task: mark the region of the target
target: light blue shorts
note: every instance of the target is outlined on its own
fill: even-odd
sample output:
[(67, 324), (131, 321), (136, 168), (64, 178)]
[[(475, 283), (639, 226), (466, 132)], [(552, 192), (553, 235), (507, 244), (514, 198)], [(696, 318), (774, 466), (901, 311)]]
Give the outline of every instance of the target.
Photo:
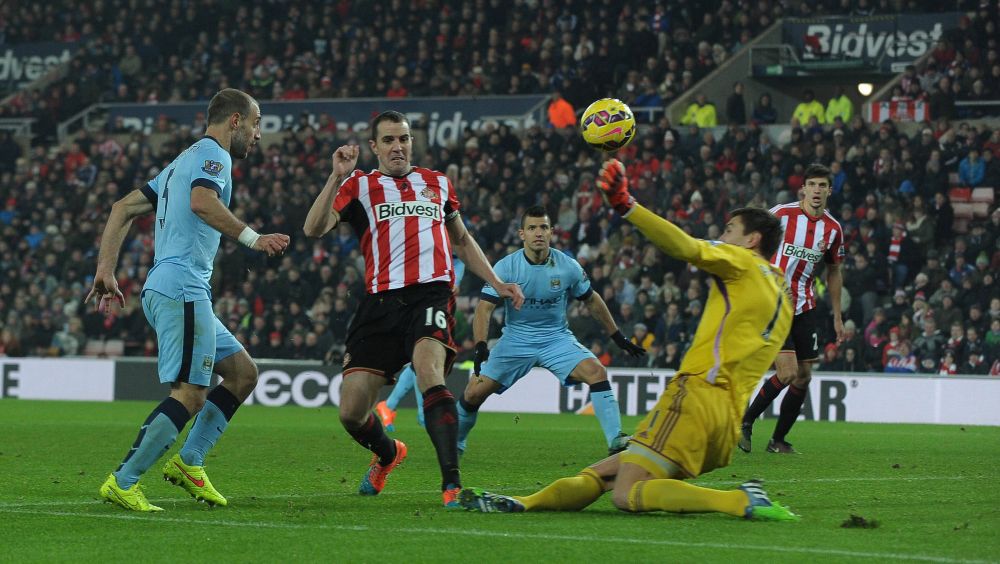
[(538, 366), (550, 370), (564, 386), (575, 386), (578, 382), (568, 380), (571, 373), (579, 363), (587, 359), (596, 359), (595, 355), (569, 334), (557, 334), (543, 343), (531, 343), (502, 336), (490, 352), (490, 356), (481, 368), (481, 374), (498, 382), (501, 386), (497, 393), (502, 393), (511, 387), (534, 367)]
[(160, 383), (182, 382), (202, 386), (210, 386), (215, 363), (241, 351), (243, 347), (215, 315), (210, 300), (187, 302), (173, 299), (149, 289), (142, 291), (141, 300), (144, 314), (156, 332), (158, 345), (158, 370)]

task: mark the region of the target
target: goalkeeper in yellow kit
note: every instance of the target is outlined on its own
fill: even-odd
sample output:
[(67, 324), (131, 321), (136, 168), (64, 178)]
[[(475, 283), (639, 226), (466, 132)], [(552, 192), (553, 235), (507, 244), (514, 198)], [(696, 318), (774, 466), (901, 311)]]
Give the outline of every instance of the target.
[(629, 194), (622, 164), (612, 159), (603, 166), (599, 183), (608, 203), (660, 249), (709, 273), (713, 282), (704, 313), (691, 345), (679, 368), (655, 406), (636, 429), (626, 451), (597, 462), (575, 476), (556, 481), (535, 494), (523, 497), (506, 496), (471, 488), (463, 489), (459, 500), (466, 509), (487, 512), (510, 512), (552, 510), (575, 511), (587, 507), (607, 491), (612, 491), (614, 506), (628, 512), (665, 511), (678, 513), (721, 512), (740, 517), (771, 520), (798, 520), (796, 514), (769, 500), (759, 481), (748, 481), (737, 489), (725, 491), (705, 488), (682, 482), (728, 464), (739, 436), (740, 419), (754, 387), (776, 357), (790, 330), (793, 310), (781, 270), (768, 264), (782, 238), (780, 221), (764, 209), (749, 208), (734, 209), (719, 242), (698, 240), (640, 205)]

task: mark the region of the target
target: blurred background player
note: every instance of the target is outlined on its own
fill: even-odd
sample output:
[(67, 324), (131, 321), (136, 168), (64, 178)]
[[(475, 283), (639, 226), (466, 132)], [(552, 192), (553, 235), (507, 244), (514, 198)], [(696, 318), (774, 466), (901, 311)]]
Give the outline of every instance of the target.
[(739, 449), (750, 453), (753, 424), (786, 386), (790, 386), (782, 402), (779, 416), (772, 436), (766, 448), (767, 452), (792, 454), (797, 453), (785, 439), (799, 415), (811, 380), (812, 363), (819, 361), (816, 302), (813, 282), (820, 262), (825, 262), (827, 270), (827, 283), (837, 339), (842, 341), (844, 332), (841, 308), (841, 292), (843, 285), (841, 266), (844, 256), (844, 240), (841, 225), (826, 209), (832, 186), (831, 172), (825, 165), (813, 164), (806, 169), (799, 201), (773, 207), (770, 211), (781, 221), (785, 236), (771, 263), (783, 270), (794, 300), (795, 316), (790, 334), (775, 362), (776, 374), (767, 379), (744, 414)]
[(374, 453), (372, 460), (358, 490), (363, 495), (376, 495), (384, 488), (386, 477), (408, 454), (403, 442), (390, 439), (373, 411), (379, 392), (407, 362), (412, 362), (423, 401), (427, 431), (436, 450), (442, 478), (442, 497), (445, 507), (456, 507), (461, 486), (457, 448), (457, 415), (455, 399), (444, 383), (456, 353), (452, 339), (453, 281), (452, 249), (471, 271), (494, 286), (519, 309), (524, 298), (518, 285), (501, 282), (460, 218), (460, 204), (452, 184), (442, 172), (411, 166), (412, 140), (409, 121), (400, 112), (386, 111), (372, 119), (370, 146), (380, 166), (369, 173), (354, 170), (359, 154), (358, 146), (342, 146), (333, 154), (333, 171), (309, 211), (303, 228), (308, 237), (322, 237), (343, 220), (349, 222), (358, 236), (364, 256), (366, 292), (351, 323), (346, 342), (339, 414), (343, 426), (358, 443)]
[[(386, 431), (393, 432), (397, 406), (412, 389), (418, 411), (417, 417), (419, 426), (424, 427), (423, 398), (416, 386), (416, 375), (411, 362), (403, 368), (398, 377), (391, 393), (387, 399), (376, 404), (375, 409)], [(461, 282), (464, 276), (465, 268), (464, 264), (458, 257), (453, 257), (455, 280), (453, 284), (453, 294), (457, 297)]]
[(588, 348), (580, 344), (568, 328), (566, 313), (569, 297), (586, 302), (590, 312), (601, 324), (611, 339), (628, 354), (635, 357), (645, 354), (645, 350), (627, 339), (619, 330), (604, 301), (591, 287), (590, 280), (578, 262), (561, 251), (550, 248), (552, 225), (545, 208), (533, 205), (524, 212), (518, 233), (524, 247), (498, 261), (494, 268), (501, 278), (519, 284), (526, 295), (524, 306), (519, 310), (507, 306), (503, 334), (491, 353), (486, 342), (493, 310), (501, 301), (497, 291), (488, 284), (483, 287), (473, 321), (473, 334), (476, 345), (474, 364), (475, 377), (470, 379), (459, 403), (459, 451), (464, 453), (468, 435), (475, 424), (478, 410), (491, 394), (504, 392), (536, 366), (548, 369), (567, 387), (583, 382), (589, 386), (590, 397), (611, 454), (625, 449), (628, 438), (621, 430), (619, 406), (611, 389), (606, 370)]
[(680, 513), (719, 512), (745, 518), (788, 521), (799, 518), (784, 507), (770, 501), (758, 481), (748, 481), (735, 490), (723, 491), (696, 486), (682, 481), (728, 465), (739, 434), (738, 417), (759, 378), (773, 361), (789, 331), (793, 311), (781, 271), (767, 262), (781, 241), (781, 225), (773, 215), (759, 208), (734, 209), (719, 242), (698, 240), (635, 202), (628, 192), (624, 166), (613, 159), (602, 168), (600, 185), (609, 204), (665, 253), (708, 272), (713, 282), (702, 320), (678, 370), (654, 406), (637, 428), (625, 452), (615, 454), (583, 470), (577, 476), (560, 479), (538, 492), (525, 497), (510, 497), (474, 489), (463, 490), (460, 502), (468, 509), (492, 513), (549, 510), (576, 511), (587, 507), (608, 490), (613, 490), (613, 504), (621, 510), (631, 512), (665, 511)]
[[(101, 497), (126, 509), (141, 511), (161, 511), (159, 507), (150, 504), (137, 483), (140, 477), (169, 448), (192, 415), (199, 414), (180, 452), (168, 461), (163, 470), (165, 478), (188, 491), (195, 499), (226, 506), (228, 501), (212, 486), (203, 468), (205, 456), (219, 438), (236, 411), (257, 384), (257, 368), (246, 351), (213, 313), (210, 281), (221, 233), (270, 256), (281, 254), (290, 242), (287, 234), (260, 235), (228, 211), (232, 192), (232, 158), (244, 159), (260, 138), (260, 108), (256, 101), (242, 91), (226, 88), (215, 95), (209, 103), (206, 136), (194, 143), (149, 182), (115, 203), (104, 230), (93, 287), (86, 299), (99, 298), (98, 307), (108, 313), (114, 300), (124, 307), (124, 299), (114, 275), (122, 243), (134, 219), (155, 210), (154, 262), (140, 296), (145, 316), (157, 333), (159, 381), (171, 384), (170, 396), (155, 408), (143, 424), (134, 444), (116, 471), (111, 474), (100, 488)], [(220, 374), (224, 381), (208, 393), (213, 372)]]

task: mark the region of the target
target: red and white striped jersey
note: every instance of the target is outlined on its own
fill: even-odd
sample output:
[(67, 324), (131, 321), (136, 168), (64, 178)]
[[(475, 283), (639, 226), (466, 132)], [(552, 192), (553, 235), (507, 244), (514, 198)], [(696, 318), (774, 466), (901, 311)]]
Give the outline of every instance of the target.
[(826, 210), (821, 216), (814, 218), (804, 211), (798, 201), (774, 207), (769, 211), (781, 220), (784, 233), (783, 240), (771, 262), (785, 272), (785, 277), (795, 301), (795, 315), (814, 309), (816, 304), (813, 283), (817, 265), (822, 261), (828, 264), (840, 264), (844, 256), (843, 232), (840, 223)]
[(415, 166), (408, 175), (393, 177), (374, 170), (368, 173), (357, 170), (340, 186), (332, 207), (339, 213), (341, 221), (349, 222), (357, 234), (364, 257), (366, 290), (371, 294), (416, 284), (442, 281), (453, 283), (453, 267), (451, 246), (445, 223), (457, 214), (460, 206), (450, 181), (443, 173)]

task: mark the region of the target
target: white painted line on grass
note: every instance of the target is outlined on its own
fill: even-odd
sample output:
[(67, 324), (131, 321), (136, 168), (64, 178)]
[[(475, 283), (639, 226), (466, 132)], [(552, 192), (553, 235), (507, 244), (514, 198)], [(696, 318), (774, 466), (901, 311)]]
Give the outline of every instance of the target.
[[(618, 537), (601, 539), (597, 537), (520, 532), (514, 533), (471, 529), (403, 527), (396, 527), (392, 532), (421, 535), (453, 535), (518, 539), (530, 538), (545, 541), (566, 541), (578, 543), (603, 542), (610, 544), (624, 544), (670, 546), (686, 548), (704, 548), (733, 551), (758, 551), (772, 553), (804, 554), (885, 560), (890, 559), (895, 560), (929, 562), (948, 564), (989, 564), (989, 561), (958, 559), (926, 555), (883, 552), (871, 552), (809, 547), (793, 547), (781, 545), (762, 545), (623, 538)], [(379, 532), (379, 530), (363, 525), (299, 524), (258, 521), (239, 521), (174, 518), (153, 514), (148, 515), (128, 514), (110, 514), (14, 509), (0, 511), (7, 513), (61, 517), (96, 518), (157, 523), (174, 523), (198, 526), (204, 525), (297, 530), (329, 530), (353, 532)]]

